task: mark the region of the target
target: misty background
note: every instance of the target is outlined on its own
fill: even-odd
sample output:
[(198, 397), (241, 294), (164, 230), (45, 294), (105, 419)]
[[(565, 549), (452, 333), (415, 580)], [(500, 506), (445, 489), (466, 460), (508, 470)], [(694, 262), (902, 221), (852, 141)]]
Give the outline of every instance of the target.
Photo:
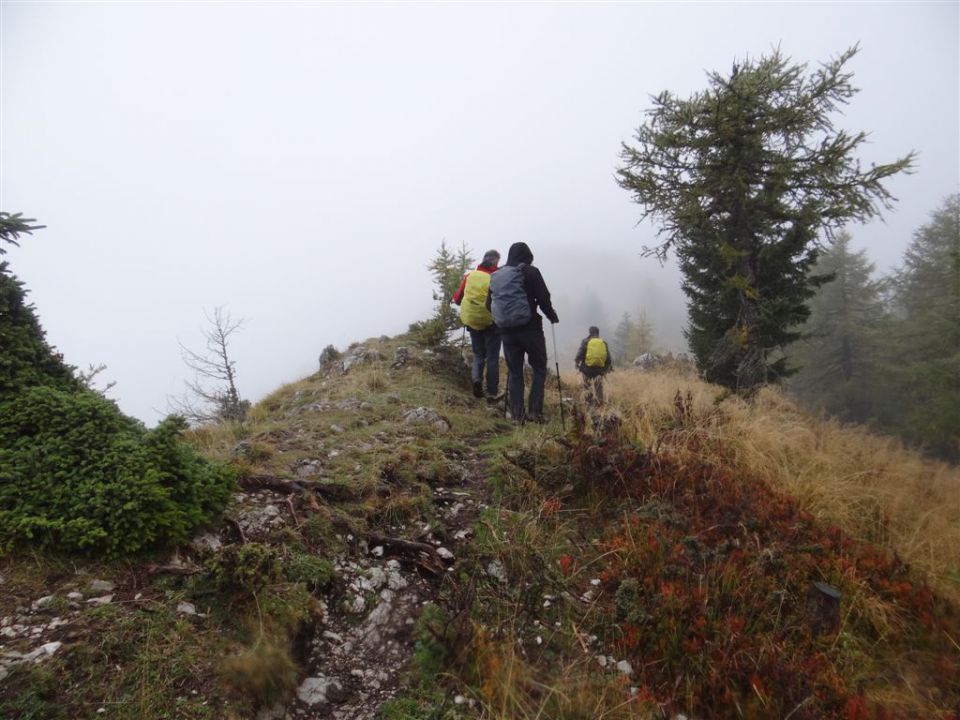
[(601, 331), (610, 336), (623, 313), (645, 311), (663, 350), (682, 351), (685, 310), (676, 267), (641, 255), (642, 246), (656, 243), (656, 230), (613, 180), (620, 146), (643, 120), (650, 96), (666, 89), (683, 98), (706, 87), (706, 71), (728, 72), (734, 60), (760, 56), (778, 45), (789, 59), (816, 67), (859, 41), (862, 51), (848, 64), (860, 90), (837, 125), (871, 133), (861, 161), (885, 163), (917, 150), (916, 173), (892, 177), (887, 186), (900, 202), (883, 220), (849, 228), (855, 249), (865, 248), (880, 273), (896, 268), (913, 233), (960, 183), (960, 20), (957, 2), (861, 3), (653, 3), (618, 4), (20, 3), (0, 2), (0, 210), (23, 213), (47, 226), (8, 253), (12, 271), (27, 285), (48, 338), (72, 365), (107, 364), (103, 378), (117, 383), (110, 393), (123, 410), (153, 425), (189, 377), (177, 342), (201, 350), (206, 312), (220, 305), (246, 324), (230, 339), (241, 393), (250, 400), (315, 371), (321, 348), (401, 331), (434, 311), (427, 265), (443, 239), (454, 249), (465, 242), (475, 255), (527, 241), (554, 297), (561, 347), (574, 347), (587, 328), (571, 321), (592, 294), (602, 303)]

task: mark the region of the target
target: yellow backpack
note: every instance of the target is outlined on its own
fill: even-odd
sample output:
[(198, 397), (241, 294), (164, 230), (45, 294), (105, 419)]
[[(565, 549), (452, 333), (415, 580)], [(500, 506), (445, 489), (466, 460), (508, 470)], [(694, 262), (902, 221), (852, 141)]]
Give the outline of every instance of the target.
[(606, 342), (599, 338), (592, 338), (587, 342), (586, 356), (584, 362), (587, 367), (596, 367), (601, 368), (605, 366), (608, 354)]
[(460, 318), (462, 323), (473, 330), (482, 330), (493, 324), (493, 319), (491, 313), (486, 307), (486, 299), (489, 291), (490, 281), (490, 274), (479, 270), (469, 272), (465, 286), (460, 308)]

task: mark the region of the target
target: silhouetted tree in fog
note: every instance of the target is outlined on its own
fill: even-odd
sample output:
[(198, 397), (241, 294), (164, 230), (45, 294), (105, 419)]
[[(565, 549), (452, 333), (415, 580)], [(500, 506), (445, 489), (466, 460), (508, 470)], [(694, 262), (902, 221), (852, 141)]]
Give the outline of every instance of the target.
[(790, 384), (807, 403), (845, 419), (863, 422), (872, 418), (876, 407), (881, 350), (885, 340), (882, 323), (884, 313), (881, 282), (871, 279), (875, 268), (867, 259), (865, 251), (850, 251), (850, 235), (842, 231), (821, 255), (812, 271), (814, 275), (832, 278), (819, 287), (810, 304), (811, 315), (804, 329), (805, 337), (789, 349), (801, 369)]
[(933, 214), (930, 222), (917, 230), (905, 254), (904, 266), (898, 276), (895, 298), (896, 323), (894, 360), (890, 368), (892, 381), (902, 401), (899, 414), (901, 426), (907, 436), (926, 445), (939, 455), (960, 462), (960, 195), (953, 195)]
[(242, 325), (243, 320), (233, 322), (229, 313), (220, 307), (215, 307), (213, 317), (207, 316), (208, 328), (204, 331), (205, 351), (198, 352), (180, 344), (181, 354), (185, 364), (194, 372), (194, 380), (184, 382), (188, 391), (181, 398), (172, 398), (170, 402), (175, 412), (194, 423), (219, 422), (223, 421), (244, 422), (251, 403), (241, 398), (237, 385), (235, 361), (231, 357), (229, 351), (229, 337)]

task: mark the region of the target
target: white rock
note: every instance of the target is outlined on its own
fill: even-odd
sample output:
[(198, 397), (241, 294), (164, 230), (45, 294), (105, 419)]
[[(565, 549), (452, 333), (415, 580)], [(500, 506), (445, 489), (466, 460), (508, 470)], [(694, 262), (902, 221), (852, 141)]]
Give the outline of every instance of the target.
[(109, 604), (112, 602), (114, 596), (111, 593), (110, 595), (100, 596), (102, 597), (91, 598), (86, 601), (87, 604), (97, 606)]
[(365, 600), (363, 596), (358, 594), (359, 595), (354, 595), (347, 599), (344, 604), (346, 611), (355, 614), (360, 614), (365, 610), (366, 606)]
[(92, 580), (88, 587), (91, 592), (97, 592), (110, 593), (116, 588), (113, 582), (101, 580)]
[(366, 627), (368, 633), (376, 628), (389, 624), (392, 609), (389, 603), (381, 603), (368, 615)]
[(45, 644), (21, 657), (24, 662), (40, 662), (53, 655), (62, 647), (62, 643), (58, 641)]
[(466, 698), (462, 695), (456, 695), (454, 699), (454, 703), (457, 705), (461, 705), (465, 703), (466, 703)]
[(502, 562), (498, 560), (493, 560), (487, 566), (486, 573), (490, 576), (502, 583), (508, 583), (508, 577), (504, 566)]
[(180, 614), (191, 615), (196, 615), (197, 613), (195, 605), (191, 603), (187, 602), (180, 602), (177, 606), (176, 611)]
[(597, 663), (603, 668), (607, 667), (608, 662), (608, 658), (603, 655), (598, 655), (596, 658)]
[(55, 597), (54, 595), (49, 595), (40, 598), (32, 603), (31, 608), (36, 611), (44, 608), (50, 605), (54, 601)]
[(0, 629), (0, 636), (11, 638), (15, 638), (27, 631), (27, 627), (19, 624), (15, 624), (13, 625), (7, 626)]
[(297, 694), (298, 698), (304, 703), (311, 707), (324, 703), (330, 702), (341, 692), (342, 688), (341, 684), (335, 679), (323, 677), (310, 677), (305, 679), (298, 689)]
[(382, 545), (378, 545), (371, 550), (371, 554), (376, 557), (382, 557), (384, 554), (384, 548)]
[(387, 583), (390, 590), (400, 590), (408, 586), (408, 580), (399, 572), (391, 569), (389, 574)]
[(590, 584), (595, 587), (597, 587), (601, 585), (601, 580), (597, 578), (595, 578), (590, 580)]
[(218, 535), (211, 533), (206, 533), (196, 537), (191, 540), (190, 544), (196, 551), (203, 551), (214, 552), (220, 549), (223, 545), (222, 541)]
[(365, 577), (360, 578), (360, 585), (362, 589), (367, 590), (376, 591), (387, 583), (387, 574), (379, 567), (372, 567), (367, 570)]
[(453, 561), (455, 558), (454, 554), (451, 551), (444, 547), (438, 547), (436, 551), (438, 556), (447, 561)]
[(631, 664), (626, 660), (622, 660), (616, 663), (616, 667), (619, 672), (625, 675), (629, 676), (633, 676), (633, 669)]

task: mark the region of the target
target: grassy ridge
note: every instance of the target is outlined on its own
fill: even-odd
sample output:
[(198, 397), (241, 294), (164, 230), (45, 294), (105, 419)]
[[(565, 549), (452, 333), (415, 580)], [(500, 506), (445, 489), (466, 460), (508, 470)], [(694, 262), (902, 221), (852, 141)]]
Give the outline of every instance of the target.
[[(450, 588), (450, 608), (471, 607), (470, 623), (462, 622), (450, 645), (461, 648), (451, 674), (487, 718), (703, 717), (823, 718), (952, 717), (960, 700), (960, 618), (958, 612), (958, 469), (923, 460), (888, 440), (806, 416), (776, 392), (766, 392), (749, 405), (692, 378), (668, 374), (624, 372), (611, 379), (611, 407), (599, 418), (580, 418), (577, 431), (564, 438), (553, 428), (500, 449), (491, 467), (495, 506), (480, 523), (473, 561)], [(806, 604), (814, 582), (827, 582), (843, 592), (837, 630), (817, 632)], [(506, 568), (506, 583), (489, 574), (491, 558)]]
[[(393, 367), (394, 350), (410, 338), (364, 342), (375, 353), (343, 374), (334, 368), (282, 387), (251, 410), (249, 423), (196, 429), (191, 440), (206, 456), (232, 463), (240, 478), (297, 479), (304, 464), (315, 463), (326, 492), (279, 505), (284, 523), (252, 537), (237, 537), (245, 501), (235, 499), (218, 529), (225, 546), (209, 553), (184, 549), (185, 572), (170, 572), (170, 558), (104, 564), (68, 562), (26, 553), (0, 558), (0, 615), (12, 616), (45, 594), (54, 596), (47, 612), (70, 622), (42, 639), (64, 641), (64, 649), (42, 664), (16, 665), (0, 685), (0, 718), (252, 718), (260, 708), (289, 699), (303, 675), (301, 652), (344, 592), (330, 560), (358, 552), (345, 538), (371, 532), (410, 537), (438, 521), (430, 487), (454, 485), (466, 456), (484, 458), (486, 506), (416, 629), (415, 667), (405, 694), (383, 706), (379, 716), (396, 720), (558, 718), (809, 718), (950, 718), (960, 704), (960, 557), (960, 474), (956, 468), (924, 460), (890, 440), (804, 414), (775, 391), (765, 391), (749, 404), (684, 374), (623, 371), (610, 376), (608, 408), (598, 416), (575, 415), (562, 430), (555, 404), (550, 425), (514, 427), (473, 399), (457, 353), (415, 353), (408, 365)], [(837, 631), (814, 633), (806, 603), (812, 583), (820, 581), (842, 591)], [(420, 405), (438, 409), (450, 426), (448, 433), (403, 423), (403, 413)], [(95, 577), (116, 582), (113, 604), (88, 607), (86, 584)], [(182, 601), (195, 604), (198, 616), (179, 612)], [(69, 591), (85, 594), (71, 607)]]

